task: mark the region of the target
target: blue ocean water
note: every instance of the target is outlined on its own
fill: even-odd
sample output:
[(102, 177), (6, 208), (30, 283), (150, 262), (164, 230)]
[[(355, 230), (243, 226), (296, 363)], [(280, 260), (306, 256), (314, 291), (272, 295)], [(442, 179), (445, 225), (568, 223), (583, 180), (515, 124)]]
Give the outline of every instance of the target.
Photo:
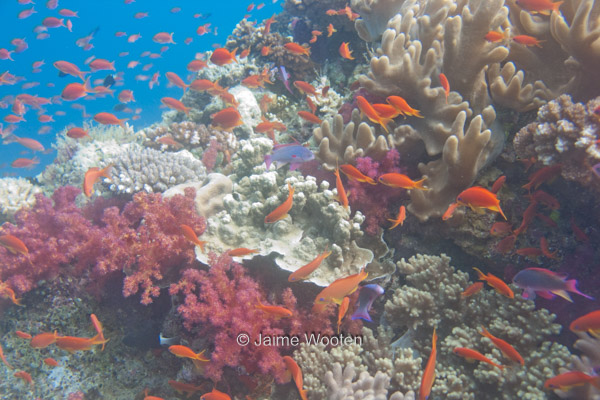
[[(121, 118), (132, 118), (134, 114), (114, 111), (113, 107), (119, 103), (117, 96), (122, 89), (131, 89), (137, 102), (127, 104), (132, 109), (141, 108), (138, 120), (128, 122), (137, 130), (159, 120), (162, 112), (160, 98), (167, 96), (180, 98), (182, 89), (167, 86), (166, 72), (174, 72), (185, 80), (189, 73), (185, 66), (199, 53), (212, 50), (214, 46), (223, 45), (237, 23), (248, 13), (250, 21), (260, 22), (281, 10), (281, 4), (269, 0), (259, 11), (256, 7), (250, 12), (246, 12), (251, 1), (140, 0), (127, 4), (122, 0), (87, 1), (59, 0), (56, 9), (48, 9), (46, 1), (23, 5), (16, 0), (0, 1), (0, 14), (4, 17), (0, 28), (0, 49), (15, 50), (11, 42), (15, 38), (24, 39), (29, 46), (24, 52), (10, 54), (14, 60), (0, 60), (0, 75), (6, 71), (23, 79), (14, 85), (0, 85), (0, 121), (6, 129), (10, 124), (2, 119), (11, 113), (12, 99), (22, 93), (58, 99), (65, 85), (81, 80), (71, 76), (59, 77), (57, 69), (52, 65), (55, 61), (64, 60), (75, 64), (83, 71), (90, 70), (84, 63), (91, 56), (115, 62), (116, 71), (97, 71), (91, 75), (92, 80), (103, 79), (110, 73), (123, 73), (123, 86), (113, 87), (116, 96), (46, 105), (43, 114), (52, 115), (55, 122), (45, 123), (38, 122), (38, 111), (29, 107), (24, 117), (27, 122), (20, 122), (14, 132), (16, 136), (32, 138), (42, 143), (48, 150), (58, 134), (68, 125), (80, 126), (98, 112), (110, 112)], [(17, 143), (0, 145), (0, 173), (4, 176), (35, 176), (54, 159), (55, 153), (35, 154), (42, 161), (32, 169), (13, 168), (9, 165), (18, 157), (32, 158), (34, 153)], [(35, 27), (42, 24), (43, 19), (50, 16), (72, 21), (72, 33), (64, 27), (50, 28), (46, 39), (36, 39)], [(141, 57), (142, 52), (160, 53), (162, 45), (151, 40), (157, 32), (173, 33), (174, 42), (157, 58)], [(159, 85), (150, 90), (148, 82), (135, 80), (136, 75), (152, 76), (156, 72), (160, 72)], [(76, 41), (94, 32), (92, 48), (87, 51), (77, 46)], [(58, 13), (62, 9), (77, 11), (79, 18), (65, 18)], [(25, 19), (18, 19), (19, 12), (32, 7), (37, 11)], [(211, 23), (209, 33), (201, 36), (196, 33), (198, 26)], [(33, 72), (32, 63), (43, 60), (45, 64), (37, 74)], [(82, 104), (90, 117), (84, 118), (80, 109), (73, 108), (73, 104)], [(128, 42), (128, 35), (140, 33), (142, 38), (133, 43)], [(133, 60), (140, 61), (136, 68), (127, 69), (127, 64)], [(147, 17), (138, 19), (133, 16), (137, 13), (148, 13)], [(114, 36), (117, 31), (126, 32), (125, 37)], [(143, 66), (153, 64), (146, 72), (142, 70)], [(185, 44), (186, 38), (192, 38), (191, 43)], [(23, 89), (23, 84), (36, 86)], [(47, 129), (47, 133), (39, 133), (40, 129)]]

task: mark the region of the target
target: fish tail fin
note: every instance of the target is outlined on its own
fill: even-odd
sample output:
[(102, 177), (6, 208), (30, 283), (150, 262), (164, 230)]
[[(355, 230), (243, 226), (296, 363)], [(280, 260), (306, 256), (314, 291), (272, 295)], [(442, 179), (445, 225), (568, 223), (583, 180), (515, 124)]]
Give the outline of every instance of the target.
[(266, 165), (266, 169), (269, 170), (270, 167), (272, 162), (272, 158), (271, 155), (265, 155), (264, 160)]
[(421, 115), (420, 110), (413, 109), (412, 113), (411, 114), (411, 115), (419, 118), (423, 118), (425, 117)]
[(298, 391), (300, 392), (299, 393), (302, 400), (307, 400), (307, 390), (302, 389)]
[(575, 293), (591, 300), (594, 300), (594, 298), (579, 291), (576, 286), (577, 286), (577, 279), (574, 279), (566, 281), (567, 288), (567, 292), (568, 291)]
[(552, 4), (552, 11), (555, 12), (560, 13), (559, 9), (561, 5), (562, 5), (564, 1), (560, 1)]
[(430, 189), (423, 186), (423, 182), (427, 180), (427, 178), (424, 178), (418, 181), (414, 182), (414, 189), (427, 190), (425, 191), (430, 190)]
[(237, 46), (231, 53), (231, 58), (232, 56), (233, 61), (237, 63), (238, 62), (236, 56), (236, 51), (238, 50)]
[(125, 122), (129, 120), (129, 118), (122, 118), (124, 119), (119, 119), (119, 125), (124, 129), (126, 129)]
[(567, 292), (566, 290), (554, 290), (550, 292), (561, 297), (570, 302), (574, 302), (573, 301), (570, 296)]
[(110, 173), (113, 166), (112, 163), (101, 170), (99, 172), (100, 176), (102, 176), (106, 178), (111, 179)]
[(372, 320), (366, 308), (359, 308), (352, 314), (351, 319), (351, 320), (362, 319), (365, 321), (372, 322)]
[(484, 326), (481, 326), (481, 331), (479, 333), (485, 337), (490, 338), (492, 336), (489, 332)]
[(473, 269), (477, 272), (479, 281), (480, 280), (486, 280), (486, 275), (479, 269), (475, 267)]

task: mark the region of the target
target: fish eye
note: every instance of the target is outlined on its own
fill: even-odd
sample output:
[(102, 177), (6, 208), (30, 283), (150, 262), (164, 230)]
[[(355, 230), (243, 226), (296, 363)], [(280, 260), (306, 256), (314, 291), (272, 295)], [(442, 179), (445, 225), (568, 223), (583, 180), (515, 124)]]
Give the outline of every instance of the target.
[(326, 300), (324, 298), (320, 298), (319, 301), (323, 302)]

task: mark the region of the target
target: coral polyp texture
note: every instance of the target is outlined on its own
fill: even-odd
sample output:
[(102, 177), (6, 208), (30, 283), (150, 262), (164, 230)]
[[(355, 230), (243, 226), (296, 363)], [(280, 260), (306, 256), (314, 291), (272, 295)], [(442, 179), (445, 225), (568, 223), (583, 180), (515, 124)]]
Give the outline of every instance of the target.
[(600, 96), (585, 103), (573, 103), (570, 96), (565, 94), (543, 106), (539, 109), (536, 121), (522, 128), (514, 137), (513, 144), (518, 157), (522, 159), (534, 158), (544, 166), (561, 164), (561, 177), (567, 180), (576, 182), (585, 187), (590, 187), (600, 192), (600, 177), (593, 171), (593, 167), (600, 162), (600, 149), (597, 142), (600, 138), (600, 115), (595, 111), (600, 105)]

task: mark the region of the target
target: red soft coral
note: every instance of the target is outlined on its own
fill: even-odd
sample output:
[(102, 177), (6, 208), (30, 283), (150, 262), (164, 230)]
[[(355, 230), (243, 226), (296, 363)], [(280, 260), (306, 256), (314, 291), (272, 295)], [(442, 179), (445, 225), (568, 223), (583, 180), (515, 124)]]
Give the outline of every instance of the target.
[[(188, 330), (197, 332), (214, 343), (214, 349), (211, 354), (211, 360), (204, 369), (205, 376), (216, 381), (220, 380), (224, 367), (244, 367), (247, 373), (251, 374), (255, 373), (268, 374), (280, 383), (285, 381), (286, 368), (282, 360), (282, 352), (291, 352), (291, 348), (284, 346), (258, 346), (252, 343), (260, 337), (299, 335), (302, 341), (305, 332), (319, 332), (323, 335), (333, 334), (330, 318), (333, 308), (322, 314), (312, 314), (309, 307), (305, 310), (296, 307), (296, 300), (290, 290), (286, 289), (282, 296), (282, 301), (271, 302), (264, 300), (263, 290), (255, 280), (247, 275), (244, 267), (234, 261), (227, 255), (217, 256), (211, 253), (210, 260), (211, 267), (208, 271), (193, 269), (186, 269), (180, 282), (171, 286), (169, 294), (174, 295), (181, 293), (184, 297), (184, 302), (177, 308), (184, 320), (184, 325)], [(283, 306), (292, 311), (293, 317), (278, 319), (256, 307), (259, 300), (264, 303)], [(239, 334), (247, 334), (251, 342), (243, 347), (237, 341)]]

